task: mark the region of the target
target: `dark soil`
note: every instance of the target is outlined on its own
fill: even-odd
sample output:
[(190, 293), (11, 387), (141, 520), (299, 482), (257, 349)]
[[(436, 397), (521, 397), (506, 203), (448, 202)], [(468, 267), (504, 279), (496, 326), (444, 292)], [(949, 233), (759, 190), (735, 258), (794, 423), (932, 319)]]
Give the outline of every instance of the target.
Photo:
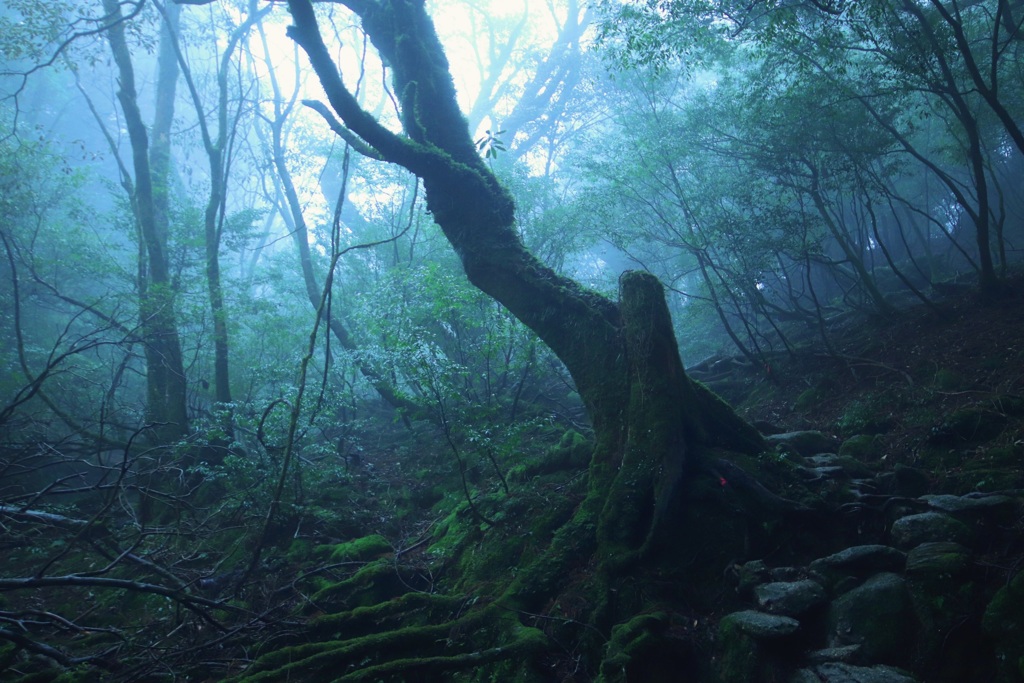
[[(940, 477), (960, 472), (1006, 466), (1020, 471), (1024, 459), (1024, 279), (1015, 280), (1010, 295), (996, 302), (983, 302), (973, 293), (937, 303), (938, 313), (922, 305), (902, 312), (894, 319), (864, 318), (829, 331), (833, 353), (805, 351), (773, 361), (768, 380), (761, 371), (744, 370), (746, 396), (730, 395), (750, 421), (770, 424), (782, 431), (815, 429), (844, 439), (859, 433), (876, 435), (873, 450), (882, 463), (922, 466)], [(1004, 476), (1002, 485), (1014, 483)]]

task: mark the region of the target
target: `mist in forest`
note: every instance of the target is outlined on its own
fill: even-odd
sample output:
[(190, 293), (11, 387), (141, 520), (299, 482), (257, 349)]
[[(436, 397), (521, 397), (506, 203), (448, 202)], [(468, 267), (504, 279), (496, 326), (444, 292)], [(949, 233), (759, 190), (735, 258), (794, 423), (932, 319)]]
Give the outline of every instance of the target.
[[(701, 409), (687, 413), (684, 443), (744, 450), (748, 434), (717, 412), (681, 370), (703, 379), (740, 366), (754, 379), (710, 387), (734, 403), (804, 348), (838, 357), (844, 322), (899, 320), (909, 309), (938, 311), (949, 297), (968, 293), (985, 302), (1005, 300), (1024, 242), (1024, 84), (1020, 4), (1009, 0), (787, 3), (455, 0), (368, 2), (201, 0), (6, 0), (0, 8), (0, 543), (0, 676), (82, 668), (121, 680), (226, 680), (267, 651), (242, 645), (288, 638), (297, 621), (338, 608), (324, 590), (354, 563), (423, 545), (454, 510), (488, 534), (510, 514), (487, 497), (508, 495), (527, 456), (555, 446), (584, 482), (627, 467), (636, 430), (605, 431), (614, 420), (633, 421), (637, 377), (682, 379), (656, 396)], [(652, 509), (597, 534), (643, 556), (657, 543), (663, 511), (676, 509), (674, 467), (734, 475), (666, 457), (640, 463), (636, 497)], [(664, 300), (666, 328), (637, 347), (630, 316), (660, 316), (627, 303), (637, 270)], [(635, 368), (636, 358), (666, 339), (679, 370)], [(424, 595), (435, 595), (425, 555), (397, 575)], [(670, 437), (642, 448), (688, 451)], [(619, 363), (634, 389), (620, 392)]]

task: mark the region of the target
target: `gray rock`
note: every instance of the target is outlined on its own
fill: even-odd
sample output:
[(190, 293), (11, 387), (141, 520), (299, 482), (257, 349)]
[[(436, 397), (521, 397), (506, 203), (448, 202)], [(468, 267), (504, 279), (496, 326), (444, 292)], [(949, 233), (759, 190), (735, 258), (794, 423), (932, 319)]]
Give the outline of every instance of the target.
[(861, 649), (860, 645), (855, 644), (847, 646), (828, 648), (812, 651), (806, 654), (806, 658), (808, 662), (816, 664), (831, 662), (840, 662), (851, 663), (857, 656)]
[(965, 520), (973, 521), (986, 518), (1004, 522), (1012, 520), (1016, 514), (1019, 506), (1019, 502), (1008, 496), (997, 494), (989, 494), (957, 496), (945, 494), (943, 495), (925, 495), (920, 498), (927, 501), (930, 507)]
[(769, 446), (780, 447), (806, 457), (821, 453), (834, 451), (837, 444), (836, 440), (829, 437), (818, 431), (797, 431), (767, 436), (765, 440)]
[(824, 479), (836, 479), (845, 477), (846, 473), (843, 467), (837, 465), (835, 466), (820, 466), (807, 469), (808, 477), (813, 481), (818, 481)]
[(927, 512), (901, 517), (893, 523), (890, 532), (895, 545), (906, 548), (915, 547), (923, 543), (932, 542), (951, 541), (963, 544), (969, 544), (972, 539), (972, 530), (962, 522), (947, 514), (938, 512)]
[(743, 593), (748, 591), (755, 586), (770, 580), (770, 570), (763, 560), (753, 560), (740, 565), (736, 568), (738, 584), (737, 590)]
[(904, 553), (892, 547), (883, 545), (862, 545), (847, 548), (832, 555), (813, 561), (810, 566), (811, 570), (827, 573), (842, 573), (859, 575), (881, 571), (901, 571), (904, 566), (906, 557)]
[(794, 581), (803, 578), (803, 570), (795, 567), (778, 567), (770, 569), (770, 573), (771, 581), (781, 582)]
[(959, 575), (970, 565), (971, 555), (967, 548), (957, 543), (947, 541), (924, 543), (907, 552), (906, 572), (910, 575), (922, 577), (954, 577)]
[(838, 467), (848, 472), (850, 476), (868, 477), (873, 475), (872, 469), (857, 459), (832, 453), (821, 453), (808, 458), (809, 465), (815, 467)]
[(979, 496), (973, 496), (969, 495), (959, 496), (948, 494), (938, 494), (936, 495), (922, 495), (921, 499), (927, 501), (930, 506), (944, 512), (954, 514), (958, 512), (971, 512), (990, 509), (999, 506), (1013, 503), (1013, 499), (1007, 496), (999, 494), (990, 494)]
[(810, 669), (800, 669), (795, 672), (789, 680), (789, 683), (821, 683), (821, 679)]
[(826, 681), (830, 683), (917, 683), (915, 679), (899, 669), (882, 665), (866, 667), (855, 666), (848, 664), (835, 662), (821, 664), (813, 668), (813, 675), (817, 678), (793, 679), (799, 681)]
[(719, 623), (719, 631), (725, 631), (732, 627), (736, 627), (744, 633), (756, 639), (774, 639), (792, 635), (799, 627), (799, 622), (795, 619), (789, 617), (764, 613), (752, 610), (746, 610), (725, 615)]
[(784, 581), (763, 584), (755, 588), (755, 596), (760, 607), (774, 614), (780, 614), (793, 617), (797, 617), (824, 603), (826, 596), (823, 587), (818, 583), (809, 579), (794, 581)]
[(914, 624), (914, 619), (904, 579), (895, 573), (882, 573), (871, 577), (861, 585), (835, 599), (829, 607), (828, 620), (828, 646), (833, 647), (860, 644), (866, 661), (900, 663), (907, 657)]

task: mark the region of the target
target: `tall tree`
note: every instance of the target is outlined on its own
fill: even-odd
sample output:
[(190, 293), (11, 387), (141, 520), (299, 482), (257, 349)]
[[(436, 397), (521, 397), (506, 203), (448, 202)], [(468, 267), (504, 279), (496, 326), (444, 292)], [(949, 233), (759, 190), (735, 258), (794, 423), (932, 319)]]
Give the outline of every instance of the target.
[[(248, 2), (247, 13), (228, 35), (227, 42), (219, 56), (215, 73), (216, 87), (216, 104), (212, 108), (215, 127), (207, 120), (206, 107), (189, 63), (177, 35), (176, 21), (170, 36), (171, 43), (196, 113), (202, 143), (208, 162), (210, 186), (203, 218), (203, 237), (207, 291), (213, 323), (215, 398), (219, 405), (229, 405), (232, 401), (230, 378), (228, 316), (221, 274), (220, 254), (226, 213), (230, 164), (238, 126), (242, 116), (240, 109), (246, 105), (245, 97), (230, 98), (229, 79), (237, 49), (254, 24), (270, 11), (269, 7), (259, 10), (253, 2)], [(157, 3), (168, 25), (173, 14), (180, 12), (179, 6), (172, 4), (166, 7)], [(224, 426), (230, 430), (230, 421)]]
[(118, 0), (104, 0), (104, 9), (110, 21), (107, 37), (119, 76), (118, 97), (128, 131), (132, 154), (133, 178), (123, 176), (122, 181), (129, 193), (140, 239), (138, 281), (141, 319), (147, 364), (147, 418), (156, 425), (155, 435), (158, 441), (167, 442), (179, 437), (187, 432), (186, 382), (175, 312), (175, 298), (167, 250), (168, 228), (168, 177), (170, 161), (170, 138), (178, 70), (172, 36), (180, 11), (178, 6), (171, 7), (162, 26), (158, 59), (157, 96), (154, 122), (151, 131), (147, 131), (138, 100), (132, 56), (126, 39), (125, 20)]
[[(395, 134), (362, 108), (347, 87), (324, 41), (310, 0), (289, 1), (294, 23), (288, 34), (305, 50), (334, 110), (350, 131), (383, 159), (407, 168), (423, 180), (429, 211), (460, 257), (469, 281), (507, 307), (554, 351), (570, 371), (592, 420), (597, 440), (590, 471), (591, 493), (577, 512), (576, 523), (596, 529), (594, 540), (603, 566), (613, 573), (637, 561), (661, 539), (688, 472), (702, 460), (702, 447), (720, 446), (753, 453), (762, 447), (761, 436), (702, 386), (690, 381), (683, 370), (660, 283), (651, 275), (629, 272), (621, 278), (618, 302), (585, 289), (541, 263), (524, 246), (517, 235), (514, 202), (477, 151), (457, 102), (448, 63), (424, 3), (406, 0), (383, 2), (348, 0), (341, 3), (357, 14), (383, 60), (391, 65), (404, 135)], [(523, 596), (535, 589), (522, 584)]]

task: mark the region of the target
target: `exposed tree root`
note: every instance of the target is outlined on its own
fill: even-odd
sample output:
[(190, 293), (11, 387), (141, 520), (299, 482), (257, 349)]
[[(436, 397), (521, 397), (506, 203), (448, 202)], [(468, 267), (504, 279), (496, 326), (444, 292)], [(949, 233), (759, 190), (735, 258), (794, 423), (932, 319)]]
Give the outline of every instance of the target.
[(413, 592), (398, 597), (379, 604), (358, 607), (349, 611), (322, 615), (312, 620), (311, 627), (315, 633), (334, 633), (339, 635), (356, 633), (363, 634), (380, 631), (396, 627), (403, 621), (408, 625), (411, 616), (423, 614), (425, 619), (428, 615), (442, 612), (453, 613), (468, 601), (465, 596), (458, 596)]
[[(235, 680), (239, 683), (288, 680), (321, 681), (408, 680), (409, 675), (419, 676), (482, 666), (487, 664), (531, 656), (549, 646), (547, 639), (540, 630), (521, 624), (512, 613), (493, 603), (453, 619), (432, 625), (397, 628), (345, 640), (330, 640), (281, 648), (259, 658), (247, 673)], [(420, 594), (408, 594), (389, 602), (332, 616), (331, 621), (352, 625), (363, 621), (373, 614), (395, 617), (403, 614), (402, 605), (417, 611), (427, 602), (448, 608), (460, 601), (444, 596), (431, 596), (425, 602)]]
[[(295, 680), (312, 681), (435, 681), (459, 671), (468, 672), (467, 680), (544, 680), (540, 662), (575, 660), (595, 681), (625, 681), (626, 672), (644, 666), (671, 667), (650, 653), (689, 652), (693, 644), (677, 636), (678, 624), (694, 624), (693, 616), (721, 609), (730, 597), (709, 594), (707, 587), (720, 585), (722, 572), (736, 558), (777, 542), (762, 526), (804, 507), (773, 494), (758, 483), (756, 476), (702, 452), (687, 471), (679, 498), (690, 502), (666, 511), (675, 526), (641, 553), (632, 553), (628, 566), (600, 552), (598, 521), (606, 509), (601, 492), (592, 487), (569, 520), (559, 526), (542, 552), (508, 572), (481, 563), (481, 576), (452, 567), (455, 584), (447, 595), (409, 591), (383, 570), (402, 571), (383, 559), (328, 588), (333, 606), (363, 602), (362, 606), (314, 617), (305, 638), (325, 640), (282, 647), (259, 657), (237, 683)], [(445, 531), (462, 539), (446, 560), (458, 563), (460, 557), (485, 554), (509, 540), (493, 530), (481, 533), (471, 518), (454, 516), (456, 526)], [(552, 533), (533, 528), (529, 533)]]
[(514, 637), (505, 645), (453, 655), (399, 659), (364, 668), (336, 679), (338, 683), (345, 683), (361, 681), (377, 681), (387, 677), (400, 676), (400, 680), (408, 680), (407, 675), (449, 674), (454, 671), (475, 668), (491, 663), (528, 658), (549, 647), (549, 641), (542, 631), (516, 623), (514, 630)]

